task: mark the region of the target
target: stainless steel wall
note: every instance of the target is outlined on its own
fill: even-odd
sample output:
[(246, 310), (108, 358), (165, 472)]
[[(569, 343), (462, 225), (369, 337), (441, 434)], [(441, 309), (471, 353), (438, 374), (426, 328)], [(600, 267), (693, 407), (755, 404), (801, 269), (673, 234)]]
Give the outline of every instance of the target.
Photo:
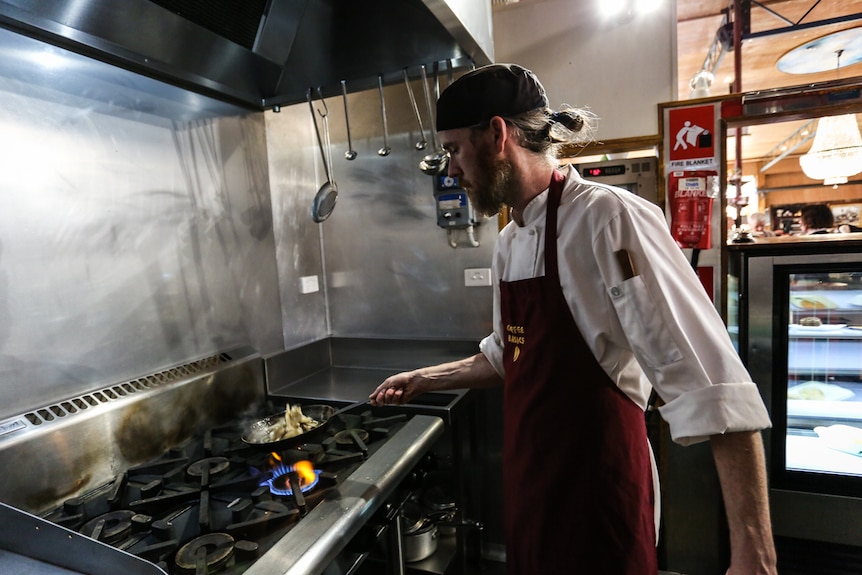
[(250, 345), (264, 353), (282, 348), (282, 337), (263, 114), (247, 112), (0, 30), (0, 357), (0, 418), (159, 370), (238, 345)]
[[(491, 330), (491, 287), (464, 287), (464, 269), (489, 267), (497, 229), (496, 219), (485, 220), (475, 229), (479, 247), (449, 247), (446, 232), (437, 226), (432, 177), (418, 170), (419, 161), (432, 150), (430, 124), (420, 80), (410, 81), (419, 105), (428, 148), (416, 151), (415, 145), (421, 138), (404, 82), (392, 82), (384, 88), (391, 154), (382, 158), (377, 152), (384, 144), (380, 100), (377, 89), (348, 95), (348, 115), (356, 160), (346, 161), (347, 140), (344, 106), (339, 86), (324, 87), (332, 144), (333, 174), (340, 193), (333, 215), (321, 224), (313, 223), (310, 213), (312, 201), (325, 176), (308, 104), (266, 112), (267, 139), (285, 343), (289, 349), (323, 336), (452, 339), (480, 339)], [(316, 277), (322, 290), (303, 294), (302, 278)], [(456, 232), (452, 239), (463, 244), (468, 240), (465, 232)], [(314, 108), (325, 110), (315, 97)]]
[[(299, 104), (275, 113), (250, 112), (127, 72), (0, 29), (0, 420), (61, 400), (187, 362), (232, 347), (250, 345), (265, 355), (327, 337), (480, 338), (491, 329), (491, 288), (464, 288), (463, 268), (489, 266), (497, 222), (486, 222), (477, 230), (478, 248), (452, 249), (436, 221), (431, 178), (417, 169), (423, 154), (412, 147), (418, 135), (403, 83), (386, 87), (391, 156), (376, 155), (383, 139), (377, 90), (351, 94), (349, 106), (357, 159), (347, 163), (344, 111), (338, 87), (328, 87), (335, 175), (341, 192), (334, 215), (320, 226), (310, 219), (310, 202), (324, 179), (308, 106)], [(303, 294), (303, 278), (317, 276), (320, 290)]]

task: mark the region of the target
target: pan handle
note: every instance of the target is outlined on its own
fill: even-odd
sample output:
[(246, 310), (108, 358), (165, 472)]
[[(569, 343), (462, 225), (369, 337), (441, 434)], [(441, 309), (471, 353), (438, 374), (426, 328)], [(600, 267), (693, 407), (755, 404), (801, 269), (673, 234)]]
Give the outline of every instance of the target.
[(334, 412), (332, 414), (329, 419), (331, 419), (338, 415), (352, 410), (366, 404), (369, 404), (370, 399), (367, 399), (362, 401), (353, 403), (346, 406), (338, 409)]

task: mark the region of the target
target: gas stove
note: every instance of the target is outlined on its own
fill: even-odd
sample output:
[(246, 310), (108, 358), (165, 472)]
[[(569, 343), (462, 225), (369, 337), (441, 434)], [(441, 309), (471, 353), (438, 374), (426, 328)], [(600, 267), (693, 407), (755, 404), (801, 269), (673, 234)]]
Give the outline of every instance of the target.
[(322, 442), (276, 453), (265, 452), (241, 442), (243, 426), (231, 424), (214, 428), (175, 447), (151, 461), (128, 469), (110, 482), (65, 502), (41, 517), (153, 563), (171, 575), (204, 573), (229, 575), (261, 573), (321, 573), (345, 545), (386, 501), (397, 499), (398, 477), (405, 477), (443, 425), (433, 417), (398, 415), (376, 418), (372, 410), (335, 416)]
[[(406, 479), (443, 432), (444, 424), (439, 417), (399, 413), (363, 406), (334, 417), (327, 426), (327, 435), (313, 443), (275, 453), (241, 439), (250, 421), (286, 409), (269, 400), (254, 412), (245, 411), (241, 417), (199, 431), (143, 462), (123, 467), (111, 477), (77, 492), (35, 515), (47, 522), (153, 564), (167, 574), (252, 575), (339, 573), (333, 565), (347, 553), (355, 553), (354, 564), (369, 554), (368, 531), (379, 540), (386, 528), (398, 524), (396, 514)], [(7, 450), (0, 449), (0, 456), (11, 458), (35, 451), (20, 441)], [(104, 417), (109, 420), (127, 421), (130, 413), (139, 413), (142, 406), (124, 406), (125, 417)], [(22, 502), (42, 493), (17, 494)], [(21, 467), (22, 475), (31, 476), (26, 462)]]

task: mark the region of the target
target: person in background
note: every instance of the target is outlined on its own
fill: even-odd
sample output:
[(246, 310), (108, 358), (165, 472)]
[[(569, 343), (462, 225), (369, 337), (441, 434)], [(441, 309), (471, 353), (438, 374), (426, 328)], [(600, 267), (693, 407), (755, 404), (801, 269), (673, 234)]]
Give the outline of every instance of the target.
[(758, 390), (736, 353), (722, 321), (690, 265), (670, 234), (661, 208), (625, 190), (584, 180), (573, 167), (558, 170), (556, 156), (559, 145), (589, 141), (594, 119), (588, 112), (567, 107), (551, 110), (544, 88), (531, 71), (513, 64), (493, 64), (467, 73), (446, 88), (437, 102), (436, 129), (449, 156), (448, 175), (459, 179), (478, 212), (490, 217), (509, 205), (512, 218), (498, 236), (493, 259), (493, 332), (480, 343), (478, 354), (461, 360), (400, 373), (387, 378), (369, 395), (372, 405), (404, 404), (423, 392), (504, 385), (504, 523), (508, 574), (654, 575), (657, 571), (658, 484), (656, 470), (643, 419), (651, 388), (665, 401), (659, 412), (669, 424), (673, 439), (683, 445), (710, 440), (730, 526), (731, 558), (728, 575), (776, 575), (776, 561), (770, 521), (761, 430), (771, 424)]
[(800, 221), (801, 231), (801, 235), (805, 235), (826, 234), (831, 233), (834, 226), (834, 215), (830, 208), (825, 204), (814, 204), (804, 206), (801, 211)]
[(748, 215), (747, 220), (753, 237), (773, 237), (777, 235), (770, 230), (766, 229), (766, 215), (761, 212), (755, 212)]

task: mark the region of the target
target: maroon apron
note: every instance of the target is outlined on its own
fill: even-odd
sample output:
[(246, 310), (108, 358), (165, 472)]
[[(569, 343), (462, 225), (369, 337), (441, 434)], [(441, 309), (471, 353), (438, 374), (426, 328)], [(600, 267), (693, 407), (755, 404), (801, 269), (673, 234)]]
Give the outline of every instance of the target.
[(501, 313), (505, 336), (504, 448), (503, 459), (507, 569), (508, 575), (655, 575), (657, 571), (651, 466), (643, 410), (615, 387), (583, 339), (562, 293), (557, 262), (557, 213), (564, 182), (564, 176), (555, 169), (547, 201), (545, 253), (545, 276), (501, 283)]

